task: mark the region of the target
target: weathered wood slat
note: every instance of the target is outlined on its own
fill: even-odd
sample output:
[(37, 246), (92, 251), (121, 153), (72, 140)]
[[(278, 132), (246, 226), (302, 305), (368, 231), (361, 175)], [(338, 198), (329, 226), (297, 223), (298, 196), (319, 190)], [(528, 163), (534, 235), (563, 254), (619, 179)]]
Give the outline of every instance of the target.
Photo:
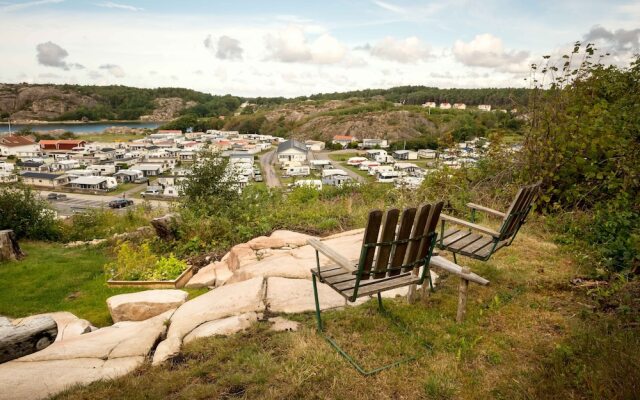
[[(463, 276), (462, 267), (440, 256), (433, 256), (430, 261), (430, 268), (438, 268), (458, 276)], [(472, 272), (464, 276), (466, 280), (482, 285), (488, 285), (490, 282), (486, 279)]]
[[(428, 235), (431, 233), (435, 232), (439, 219), (440, 214), (443, 206), (443, 202), (437, 203), (431, 208), (423, 234), (424, 235)], [(421, 240), (420, 249), (416, 261), (423, 259), (427, 256), (429, 248), (432, 238), (426, 236)]]
[(345, 270), (353, 271), (357, 270), (351, 262), (345, 257), (341, 255), (334, 250), (329, 247), (324, 243), (316, 239), (309, 239), (308, 244), (330, 259), (341, 267), (347, 269)]
[[(403, 212), (396, 240), (404, 240), (410, 237), (417, 210), (416, 208), (406, 208)], [(391, 265), (396, 266), (402, 265), (404, 261), (408, 246), (408, 243), (396, 244), (392, 258)], [(394, 276), (400, 274), (400, 270), (389, 271), (389, 276)]]
[(493, 236), (498, 237), (499, 233), (489, 228), (476, 224), (463, 220), (456, 218), (443, 214), (441, 214), (440, 218), (445, 221), (451, 222), (480, 232)]
[(454, 250), (466, 250), (465, 248), (470, 245), (482, 238), (483, 238), (483, 235), (472, 233), (467, 236), (449, 245), (450, 248)]
[(460, 240), (468, 236), (472, 233), (471, 231), (464, 229), (466, 230), (461, 230), (457, 233), (445, 239), (444, 240), (443, 242), (445, 246), (450, 246)]
[(442, 237), (442, 239), (445, 239), (450, 236), (456, 234), (456, 233), (461, 231), (461, 229), (456, 227), (454, 227), (445, 231)]
[(489, 257), (492, 253), (505, 246), (508, 241), (507, 240), (503, 240), (496, 245), (494, 249), (493, 244), (489, 244), (479, 249), (474, 252), (474, 255), (484, 258)]
[[(380, 282), (376, 281), (371, 281), (371, 284), (364, 285), (364, 284), (359, 287), (357, 296), (360, 297), (366, 296), (380, 292), (397, 288), (409, 285), (418, 281), (416, 277), (407, 273), (397, 276), (392, 279), (385, 279)], [(355, 289), (349, 289), (339, 293), (348, 298), (352, 297)]]
[[(370, 213), (364, 235), (363, 244), (377, 243), (381, 221), (383, 213), (379, 210), (375, 210)], [(374, 258), (376, 251), (376, 247), (363, 248), (362, 251), (365, 252), (363, 268), (363, 273), (361, 279), (364, 280), (369, 279), (369, 273), (373, 265)]]
[[(394, 240), (399, 214), (400, 213), (398, 209), (391, 209), (386, 211), (381, 229), (381, 232), (379, 242), (390, 242)], [(379, 246), (378, 255), (374, 269), (375, 273), (373, 275), (374, 279), (378, 279), (384, 277), (387, 273), (386, 269), (389, 263), (389, 259), (391, 254), (392, 246), (391, 244), (384, 244)]]
[(493, 215), (497, 217), (503, 218), (507, 215), (503, 212), (501, 212), (490, 208), (475, 204), (476, 203), (467, 203), (467, 207)]
[[(431, 208), (431, 205), (427, 204), (423, 204), (419, 207), (410, 238), (415, 238), (420, 236), (424, 233)], [(420, 248), (421, 241), (417, 240), (412, 240), (409, 245), (405, 259), (403, 264), (406, 265), (413, 264), (417, 259)], [(405, 267), (402, 272), (411, 271), (413, 267)]]
[(466, 247), (465, 247), (464, 251), (471, 254), (475, 253), (478, 250), (493, 242), (495, 239), (491, 237), (487, 236), (483, 236), (482, 238), (478, 240)]

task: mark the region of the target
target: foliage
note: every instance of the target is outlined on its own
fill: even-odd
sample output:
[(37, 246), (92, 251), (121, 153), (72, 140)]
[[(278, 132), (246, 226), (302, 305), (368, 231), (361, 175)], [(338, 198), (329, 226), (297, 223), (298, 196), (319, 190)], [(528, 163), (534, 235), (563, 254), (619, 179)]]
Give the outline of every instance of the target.
[(61, 226), (62, 230), (61, 240), (66, 241), (86, 241), (98, 238), (108, 238), (115, 234), (127, 232), (134, 230), (139, 227), (148, 225), (149, 219), (157, 214), (144, 206), (128, 207), (124, 213), (112, 211), (112, 210), (93, 209), (80, 213), (75, 214), (66, 220)]
[(157, 257), (154, 253), (149, 242), (145, 241), (139, 245), (127, 242), (123, 242), (116, 247), (116, 257), (115, 261), (105, 264), (105, 270), (106, 274), (114, 279), (121, 280), (171, 280), (177, 278), (187, 267), (186, 262), (179, 260), (172, 254), (167, 257)]
[[(573, 224), (571, 229), (584, 245), (599, 249), (602, 259), (610, 269), (615, 270), (638, 266), (638, 259), (630, 243), (640, 235), (640, 168), (640, 56), (636, 58), (627, 69), (592, 61), (597, 51), (589, 43), (581, 54), (581, 43), (576, 43), (573, 53), (564, 57), (557, 67), (548, 57), (545, 65), (532, 67), (535, 88), (532, 92), (531, 108), (528, 112), (529, 126), (519, 164), (523, 180), (532, 182), (538, 180), (542, 182), (541, 208), (548, 211), (592, 210), (585, 222)], [(574, 67), (574, 59), (582, 56), (579, 65)]]
[(50, 240), (57, 239), (60, 235), (60, 229), (55, 217), (55, 212), (51, 209), (46, 201), (40, 198), (38, 194), (26, 186), (0, 186), (0, 229), (12, 229), (18, 238), (24, 238)]

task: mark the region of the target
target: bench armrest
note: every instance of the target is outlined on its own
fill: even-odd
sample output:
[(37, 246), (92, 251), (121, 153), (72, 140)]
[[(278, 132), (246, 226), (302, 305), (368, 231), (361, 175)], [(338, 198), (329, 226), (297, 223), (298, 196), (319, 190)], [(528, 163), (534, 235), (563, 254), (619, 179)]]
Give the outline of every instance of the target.
[(316, 239), (308, 239), (308, 244), (313, 247), (313, 248), (327, 257), (337, 264), (339, 266), (350, 272), (356, 272), (357, 268), (352, 265), (354, 264), (345, 257), (341, 255), (320, 241)]
[(490, 235), (495, 238), (497, 238), (501, 235), (499, 233), (489, 228), (463, 220), (449, 216), (445, 214), (441, 214), (440, 217), (442, 221), (447, 221), (455, 224), (464, 226), (483, 233)]
[(472, 203), (467, 203), (467, 207), (471, 208), (472, 209), (480, 211), (493, 215), (497, 217), (504, 218), (506, 214), (502, 212), (486, 207)]

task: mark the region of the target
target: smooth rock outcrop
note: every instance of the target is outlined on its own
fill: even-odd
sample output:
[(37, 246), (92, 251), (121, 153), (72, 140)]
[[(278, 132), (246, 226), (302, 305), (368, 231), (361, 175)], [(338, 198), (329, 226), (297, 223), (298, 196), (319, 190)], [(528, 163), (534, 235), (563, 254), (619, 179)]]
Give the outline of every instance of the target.
[(297, 232), (285, 230), (275, 230), (270, 236), (270, 238), (280, 239), (284, 241), (284, 245), (290, 247), (298, 247), (307, 245), (307, 239), (318, 238), (313, 236)]
[(254, 250), (268, 249), (272, 249), (284, 247), (285, 243), (283, 239), (271, 237), (261, 236), (250, 240), (247, 244)]
[[(267, 291), (266, 302), (268, 310), (272, 312), (287, 313), (298, 313), (311, 311), (315, 310), (315, 304), (311, 280), (305, 279), (292, 279), (276, 277), (268, 278), (267, 285)], [(318, 283), (318, 288), (320, 307), (322, 310), (342, 307), (346, 306), (346, 300), (326, 284)]]
[(200, 269), (189, 281), (185, 286), (187, 288), (201, 288), (215, 286), (216, 278), (216, 268), (218, 264), (224, 264), (226, 267), (226, 263), (214, 262)]
[(283, 277), (288, 278), (311, 279), (310, 267), (312, 267), (307, 260), (301, 260), (292, 256), (291, 254), (283, 254), (275, 256), (269, 257), (256, 263), (250, 264), (237, 270), (236, 274), (241, 275), (243, 280), (261, 276), (266, 277)]
[(115, 378), (129, 373), (141, 365), (159, 338), (163, 336), (166, 330), (165, 321), (170, 317), (171, 311), (141, 322), (125, 322), (57, 342), (41, 351), (0, 365), (0, 387), (4, 389), (0, 393), (0, 399), (37, 399), (49, 397), (71, 386), (78, 384), (87, 384), (98, 380)]
[(218, 320), (205, 323), (196, 328), (183, 338), (183, 343), (185, 344), (199, 338), (219, 335), (226, 336), (239, 332), (248, 328), (259, 319), (255, 312), (251, 312)]
[(184, 304), (188, 296), (187, 292), (180, 290), (169, 289), (165, 290), (150, 290), (113, 296), (107, 299), (107, 304), (111, 315), (114, 322), (127, 321), (141, 321), (161, 314), (169, 310), (175, 309)]
[(160, 364), (179, 351), (183, 338), (199, 326), (208, 322), (239, 314), (262, 311), (264, 307), (263, 298), (264, 280), (261, 276), (234, 284), (230, 284), (214, 289), (207, 293), (185, 303), (173, 314), (166, 341), (160, 344), (154, 356), (153, 364)]
[(225, 261), (232, 272), (236, 270), (242, 266), (257, 261), (257, 257), (254, 249), (252, 249), (250, 245), (246, 243), (245, 243), (234, 246), (228, 254), (223, 257), (222, 261)]

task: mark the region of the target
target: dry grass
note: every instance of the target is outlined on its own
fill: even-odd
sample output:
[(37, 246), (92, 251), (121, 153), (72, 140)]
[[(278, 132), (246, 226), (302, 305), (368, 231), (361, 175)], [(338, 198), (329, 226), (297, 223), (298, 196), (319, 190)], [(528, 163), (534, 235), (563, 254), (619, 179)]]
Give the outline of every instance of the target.
[[(241, 335), (203, 339), (186, 346), (182, 355), (171, 365), (153, 368), (147, 365), (132, 374), (114, 381), (97, 383), (59, 395), (64, 399), (146, 398), (205, 399), (215, 398), (276, 399), (435, 399), (636, 398), (640, 397), (638, 359), (640, 341), (636, 331), (628, 328), (634, 324), (637, 317), (623, 319), (599, 312), (593, 296), (570, 285), (570, 279), (578, 273), (571, 259), (554, 245), (540, 238), (534, 225), (510, 246), (500, 251), (488, 263), (468, 262), (473, 270), (491, 280), (490, 287), (470, 286), (467, 320), (462, 324), (455, 324), (458, 278), (444, 275), (436, 291), (416, 305), (409, 305), (402, 299), (385, 301), (385, 305), (414, 331), (418, 339), (403, 337), (383, 318), (378, 315), (372, 302), (350, 309), (325, 313), (327, 328), (334, 337), (368, 366), (388, 361), (399, 355), (423, 349), (418, 342), (425, 339), (430, 348), (415, 362), (391, 369), (371, 377), (362, 377), (316, 333), (313, 315), (305, 314), (289, 317), (302, 322), (302, 329), (294, 333), (273, 333), (262, 322)], [(621, 305), (636, 304), (632, 295), (616, 301)], [(613, 362), (607, 352), (624, 353)]]

